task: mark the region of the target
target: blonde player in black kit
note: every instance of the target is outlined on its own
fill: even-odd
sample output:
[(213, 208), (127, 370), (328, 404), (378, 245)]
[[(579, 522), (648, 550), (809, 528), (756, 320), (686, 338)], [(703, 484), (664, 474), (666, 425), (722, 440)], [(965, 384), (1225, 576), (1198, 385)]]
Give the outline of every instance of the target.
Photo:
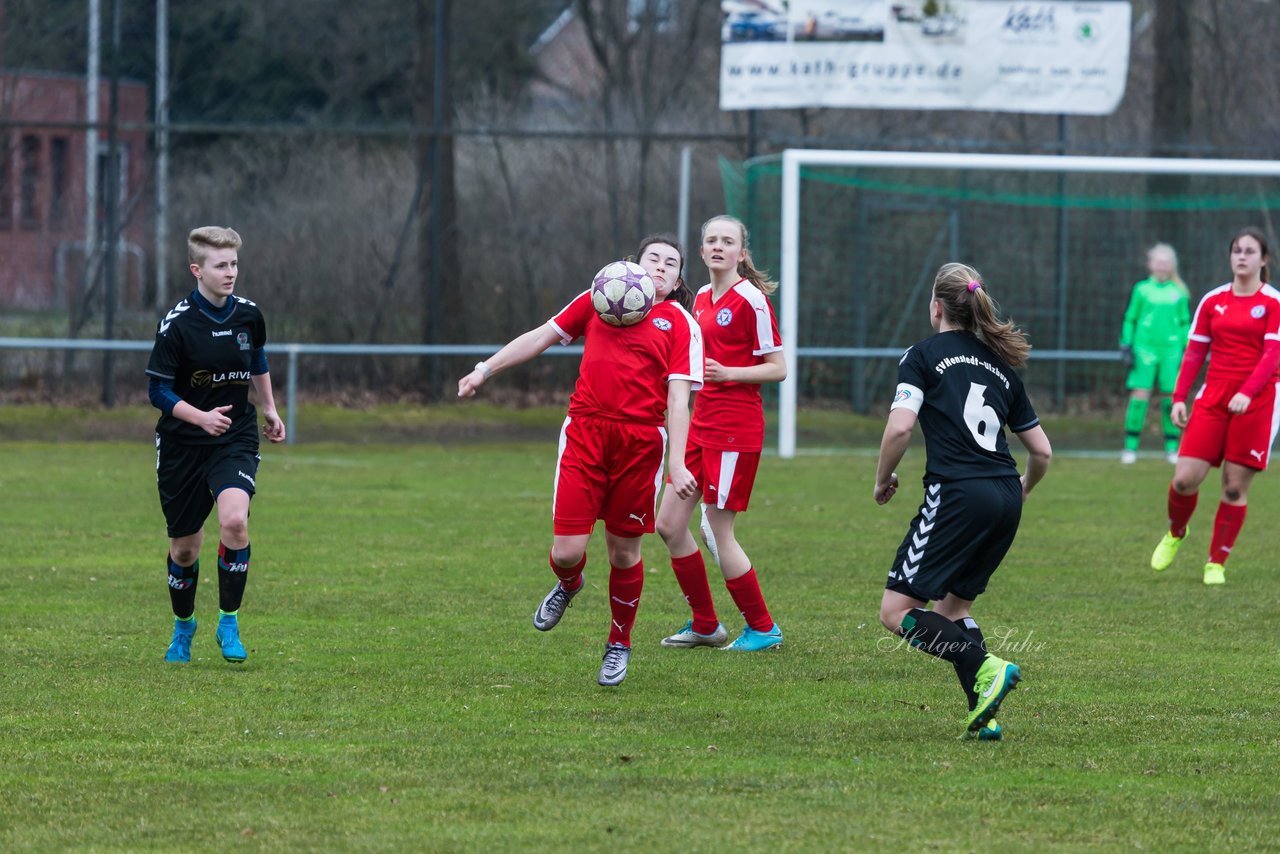
[(216, 503), (220, 532), (218, 567), (220, 615), (215, 637), (225, 661), (241, 664), (248, 656), (239, 635), (238, 612), (245, 587), (250, 558), (248, 520), (250, 500), (255, 491), (259, 458), (256, 411), (247, 396), (252, 385), (262, 406), (263, 433), (273, 444), (285, 440), (285, 427), (276, 411), (265, 351), (266, 329), (262, 314), (253, 302), (233, 294), (238, 274), (239, 235), (233, 229), (211, 226), (194, 229), (188, 237), (190, 269), (198, 286), (161, 318), (147, 369), (150, 401), (163, 412), (156, 426), (157, 484), (169, 534), (168, 583), (176, 623), (165, 661), (189, 663), (196, 623), (194, 612), (204, 523)]
[[(1052, 449), (1014, 367), (1024, 365), (1031, 345), (1011, 322), (1002, 322), (977, 270), (959, 263), (947, 263), (936, 275), (930, 307), (931, 324), (938, 333), (907, 350), (899, 364), (898, 384), (881, 445), (874, 492), (876, 503), (886, 504), (899, 489), (895, 469), (905, 452), (918, 419), (926, 440), (924, 500), (897, 552), (881, 603), (881, 624), (920, 650), (952, 663), (970, 704), (965, 734), (984, 740), (999, 740), (1003, 733), (994, 718), (1005, 696), (1022, 677), (1018, 666), (986, 652), (983, 634), (969, 611), (1012, 544), (1017, 531), (1023, 502), (1048, 469)], [(1008, 426), (1029, 452), (1027, 471), (1020, 479), (1003, 432)]]

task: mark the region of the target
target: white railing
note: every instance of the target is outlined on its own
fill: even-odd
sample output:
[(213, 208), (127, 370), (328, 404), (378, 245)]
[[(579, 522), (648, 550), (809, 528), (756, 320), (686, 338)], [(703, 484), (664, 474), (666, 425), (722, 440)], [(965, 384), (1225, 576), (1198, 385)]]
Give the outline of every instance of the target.
[[(478, 356), (482, 358), (494, 354), (503, 345), (403, 345), (282, 343), (267, 345), (268, 357), (278, 359), (281, 352), (287, 355), (285, 386), (285, 416), (287, 432), (287, 443), (293, 444), (296, 434), (296, 405), (300, 355), (444, 356)], [(149, 352), (155, 341), (55, 338), (26, 338), (0, 337), (0, 349), (75, 350), (102, 351), (128, 351)], [(580, 355), (583, 347), (576, 345), (549, 348), (546, 352), (551, 355)]]
[[(477, 356), (483, 358), (496, 352), (502, 345), (401, 345), (284, 343), (268, 345), (268, 355), (276, 359), (282, 351), (287, 355), (285, 386), (285, 415), (288, 444), (292, 444), (296, 438), (297, 387), (300, 370), (299, 362), (302, 355), (454, 356)], [(149, 352), (155, 342), (151, 340), (141, 341), (92, 339), (0, 337), (0, 349), (27, 349)], [(902, 354), (902, 348), (800, 347), (794, 351), (799, 358), (841, 358), (854, 359), (877, 358), (899, 358)], [(1037, 350), (1030, 355), (1036, 360), (1093, 361), (1115, 361), (1120, 358), (1118, 351), (1050, 350)], [(582, 346), (554, 346), (545, 352), (551, 355), (581, 355)]]

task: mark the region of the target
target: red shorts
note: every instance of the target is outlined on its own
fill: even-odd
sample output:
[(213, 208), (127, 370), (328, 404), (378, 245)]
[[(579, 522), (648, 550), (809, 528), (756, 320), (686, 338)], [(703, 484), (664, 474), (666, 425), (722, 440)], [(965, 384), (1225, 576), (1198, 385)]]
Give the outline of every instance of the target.
[(1276, 385), (1268, 385), (1252, 400), (1248, 409), (1243, 414), (1231, 414), (1226, 406), (1237, 391), (1239, 386), (1218, 384), (1203, 387), (1193, 401), (1190, 418), (1179, 447), (1178, 455), (1207, 461), (1216, 467), (1224, 460), (1260, 471), (1266, 469), (1272, 444), (1280, 421), (1280, 411), (1276, 407)]
[(590, 534), (597, 519), (603, 520), (608, 533), (623, 537), (637, 537), (655, 530), (656, 501), (663, 474), (666, 434), (664, 427), (578, 416), (566, 419), (561, 430), (553, 502), (553, 530), (556, 535), (567, 536)]
[(706, 448), (690, 443), (686, 450), (686, 466), (701, 486), (704, 504), (722, 509), (738, 512), (745, 511), (748, 507), (760, 459), (760, 452), (742, 452)]

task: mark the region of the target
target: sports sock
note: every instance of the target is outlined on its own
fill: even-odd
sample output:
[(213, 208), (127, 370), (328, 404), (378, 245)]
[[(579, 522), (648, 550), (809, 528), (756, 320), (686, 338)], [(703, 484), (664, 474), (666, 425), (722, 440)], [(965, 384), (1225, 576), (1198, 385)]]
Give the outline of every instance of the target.
[(1171, 484), (1168, 491), (1169, 533), (1180, 538), (1186, 535), (1187, 525), (1196, 507), (1198, 499), (1198, 492), (1187, 495), (1183, 495), (1177, 492)]
[(199, 571), (199, 560), (189, 567), (183, 567), (177, 564), (170, 555), (167, 560), (168, 576), (168, 585), (172, 608), (175, 617), (186, 620), (192, 617), (194, 610)]
[(238, 550), (219, 542), (218, 571), (220, 610), (227, 613), (234, 613), (239, 610), (246, 585), (250, 559), (250, 544)]
[(911, 645), (926, 653), (953, 663), (962, 684), (975, 685), (978, 670), (986, 656), (983, 650), (974, 644), (957, 624), (934, 612), (913, 607), (904, 617), (899, 632)]
[(1163, 433), (1165, 440), (1166, 451), (1170, 453), (1176, 453), (1178, 449), (1181, 435), (1181, 430), (1174, 424), (1171, 414), (1173, 402), (1169, 396), (1164, 396), (1161, 401), (1161, 409)]
[[(985, 638), (979, 626), (972, 617), (966, 617), (954, 622), (964, 633), (974, 645), (985, 651)], [(970, 711), (976, 708), (978, 697), (977, 693), (974, 689), (974, 679), (966, 681), (960, 664), (953, 663), (956, 674), (967, 697)]]
[(768, 610), (759, 586), (755, 571), (753, 567), (743, 575), (733, 579), (726, 579), (725, 585), (749, 627), (760, 632), (768, 632), (773, 628), (774, 622)]
[(1126, 412), (1125, 423), (1125, 449), (1135, 451), (1139, 448), (1140, 438), (1145, 422), (1149, 401), (1144, 399), (1130, 398)]
[(627, 568), (611, 567), (609, 582), (610, 606), (612, 621), (607, 643), (618, 643), (629, 647), (631, 643), (631, 632), (640, 600), (644, 581), (643, 561), (639, 561), (634, 566)]
[(697, 633), (706, 635), (714, 632), (719, 624), (709, 584), (704, 558), (698, 549), (689, 555), (681, 557), (672, 556), (671, 563), (675, 576), (687, 602), (692, 610), (692, 630)]
[(571, 567), (562, 567), (549, 557), (549, 565), (560, 581), (560, 586), (567, 592), (574, 592), (580, 588), (584, 582), (583, 573), (587, 559), (585, 551), (578, 563)]
[(1247, 505), (1235, 505), (1220, 503), (1215, 517), (1214, 530), (1209, 555), (1210, 562), (1221, 564), (1225, 564), (1247, 514)]

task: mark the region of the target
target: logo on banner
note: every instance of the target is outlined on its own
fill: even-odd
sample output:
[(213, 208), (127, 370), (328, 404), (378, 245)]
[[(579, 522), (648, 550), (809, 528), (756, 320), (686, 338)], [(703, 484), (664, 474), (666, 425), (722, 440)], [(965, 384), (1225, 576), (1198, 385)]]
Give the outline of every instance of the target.
[(1053, 7), (1042, 5), (1038, 7), (1029, 5), (1011, 7), (1006, 14), (1003, 30), (1019, 35), (1046, 33), (1053, 33), (1056, 29), (1055, 13)]

